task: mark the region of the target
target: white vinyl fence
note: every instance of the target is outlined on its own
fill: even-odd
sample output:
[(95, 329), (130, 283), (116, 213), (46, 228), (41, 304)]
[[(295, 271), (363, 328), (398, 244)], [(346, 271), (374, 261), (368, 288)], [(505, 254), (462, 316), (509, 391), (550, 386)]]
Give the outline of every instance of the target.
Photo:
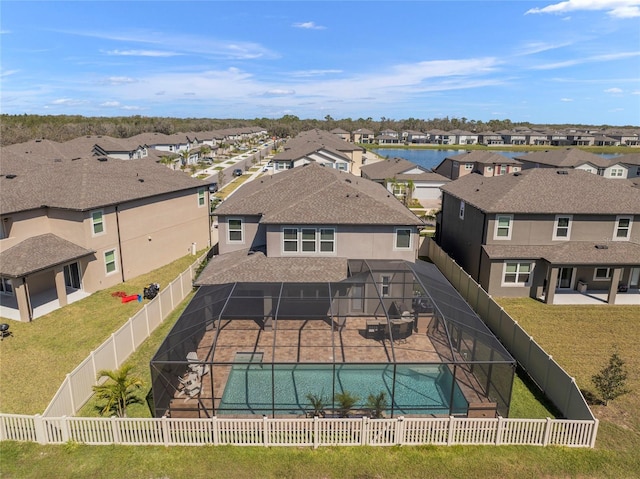
[(0, 414), (0, 440), (28, 441), (43, 444), (62, 444), (70, 441), (92, 445), (146, 445), (181, 446), (194, 445), (280, 446), (308, 447), (369, 445), (374, 446), (411, 445), (512, 445), (594, 447), (598, 421), (582, 421), (547, 419), (463, 418), (407, 418), (385, 419), (353, 418), (325, 418), (274, 419), (265, 417), (257, 419), (223, 419), (215, 417), (208, 419), (155, 418), (151, 419), (51, 417)]
[(43, 414), (44, 417), (72, 416), (90, 399), (93, 394), (92, 386), (96, 385), (96, 375), (101, 370), (111, 370), (119, 368), (125, 361), (150, 335), (188, 294), (192, 289), (192, 282), (195, 277), (195, 273), (204, 256), (202, 256), (192, 265), (165, 288), (161, 288), (157, 296), (150, 301), (137, 313), (95, 350), (70, 373), (65, 378), (62, 384)]

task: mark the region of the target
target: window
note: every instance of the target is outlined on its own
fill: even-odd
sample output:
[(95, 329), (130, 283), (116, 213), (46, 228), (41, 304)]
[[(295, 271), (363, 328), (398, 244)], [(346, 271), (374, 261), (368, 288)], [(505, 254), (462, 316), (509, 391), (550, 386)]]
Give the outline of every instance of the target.
[(507, 166), (505, 165), (500, 165), (500, 170), (499, 174), (501, 175), (505, 175), (507, 172)]
[(348, 169), (348, 165), (349, 164), (340, 162), (336, 164), (337, 169), (341, 171), (347, 171)]
[(316, 252), (316, 230), (308, 228), (302, 228), (302, 252)]
[(570, 240), (571, 225), (572, 215), (564, 215), (562, 216), (558, 215), (555, 219), (554, 227), (553, 240)]
[(298, 252), (298, 230), (295, 228), (283, 228), (283, 251), (288, 252)]
[(399, 183), (396, 182), (392, 183), (393, 192), (394, 196), (401, 196), (405, 195), (406, 187), (405, 183)]
[(104, 233), (104, 226), (103, 211), (102, 210), (98, 211), (91, 212), (92, 222), (92, 227), (93, 235), (98, 235)]
[(243, 243), (243, 223), (242, 219), (236, 218), (230, 218), (228, 221), (228, 241), (232, 242)]
[(464, 219), (465, 207), (465, 203), (464, 201), (460, 201), (459, 216), (460, 219)]
[(106, 274), (111, 274), (117, 271), (116, 256), (115, 250), (109, 250), (104, 253), (105, 262)]
[(469, 171), (472, 170), (473, 170), (474, 163), (465, 163), (465, 170)]
[(593, 280), (596, 281), (605, 281), (610, 279), (611, 277), (611, 268), (606, 268), (600, 267), (602, 268), (595, 268), (594, 271), (594, 275)]
[(611, 177), (623, 177), (624, 173), (624, 169), (620, 168), (612, 168), (610, 174)]
[(630, 239), (630, 235), (632, 224), (632, 218), (629, 216), (617, 216), (616, 221), (614, 234), (613, 241), (621, 241)]
[(335, 230), (327, 228), (320, 228), (320, 252), (331, 252), (331, 253), (335, 251)]
[(505, 262), (504, 265), (502, 286), (529, 286), (533, 268), (532, 262)]
[(504, 240), (502, 239), (511, 240), (511, 231), (512, 215), (497, 215), (495, 225), (494, 239)]
[(390, 292), (390, 283), (391, 277), (387, 275), (382, 275), (384, 276), (381, 276), (380, 288), (380, 292), (381, 296), (385, 297), (389, 296)]
[(205, 193), (205, 189), (203, 188), (199, 188), (198, 191), (198, 206), (201, 207), (205, 205), (206, 201)]
[(395, 240), (395, 249), (411, 249), (411, 229), (406, 229), (396, 229)]
[(12, 295), (13, 293), (13, 287), (10, 279), (8, 278), (4, 277), (0, 278), (0, 293)]

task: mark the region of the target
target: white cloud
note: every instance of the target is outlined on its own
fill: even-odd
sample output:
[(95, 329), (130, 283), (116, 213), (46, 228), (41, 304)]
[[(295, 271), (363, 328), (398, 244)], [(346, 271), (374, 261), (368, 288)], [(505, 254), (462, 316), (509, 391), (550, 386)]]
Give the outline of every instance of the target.
[(52, 101), (51, 100), (51, 104), (55, 105), (74, 106), (86, 104), (88, 102), (85, 100), (74, 99), (68, 98), (59, 98), (61, 99), (56, 99)]
[(112, 85), (119, 85), (126, 84), (135, 83), (138, 81), (130, 77), (118, 76), (114, 76), (106, 79), (102, 82)]
[(0, 72), (0, 78), (4, 78), (17, 73), (20, 71), (18, 70), (8, 70)]
[(640, 95), (640, 90), (634, 90), (636, 91), (632, 91), (631, 94), (634, 95)]
[(597, 55), (589, 57), (577, 58), (560, 62), (532, 66), (531, 68), (535, 70), (545, 70), (568, 67), (571, 66), (587, 63), (610, 61), (640, 56), (640, 50), (635, 52), (624, 52), (602, 55)]
[(566, 102), (570, 102), (575, 101), (571, 98), (561, 98), (561, 100), (559, 101)]
[(120, 102), (116, 101), (106, 101), (108, 102), (104, 102), (99, 106), (106, 107), (116, 107), (120, 106)]
[(266, 96), (270, 96), (272, 97), (279, 96), (291, 96), (296, 94), (295, 90), (291, 89), (272, 89), (267, 91), (262, 95)]
[(326, 28), (326, 27), (318, 25), (317, 25), (313, 22), (301, 22), (297, 23), (294, 23), (292, 27), (306, 29), (318, 30), (322, 30)]
[(308, 77), (321, 76), (331, 74), (338, 74), (344, 71), (337, 69), (326, 69), (324, 70), (305, 70), (301, 71), (291, 72), (290, 75), (294, 77)]
[(131, 111), (137, 111), (142, 110), (144, 109), (138, 106), (124, 105), (126, 106), (122, 106), (122, 110)]
[(541, 8), (536, 7), (529, 10), (524, 14), (552, 13), (559, 14), (574, 11), (580, 11), (584, 10), (591, 11), (606, 11), (608, 15), (618, 18), (629, 18), (640, 17), (640, 0), (567, 0)]
[(623, 90), (619, 88), (613, 87), (615, 88), (611, 88), (604, 90), (605, 93), (618, 94), (623, 92)]
[(106, 52), (107, 55), (122, 56), (131, 56), (154, 57), (171, 57), (181, 55), (180, 53), (172, 52), (168, 51), (148, 50), (111, 50)]

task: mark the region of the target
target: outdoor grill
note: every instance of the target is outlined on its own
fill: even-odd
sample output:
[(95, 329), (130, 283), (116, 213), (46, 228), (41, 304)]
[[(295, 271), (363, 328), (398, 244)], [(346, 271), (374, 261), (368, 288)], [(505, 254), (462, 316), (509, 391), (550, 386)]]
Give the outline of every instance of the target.
[(4, 337), (12, 335), (12, 334), (9, 330), (10, 326), (6, 323), (2, 323), (1, 325), (0, 323), (0, 340), (2, 340), (5, 338)]

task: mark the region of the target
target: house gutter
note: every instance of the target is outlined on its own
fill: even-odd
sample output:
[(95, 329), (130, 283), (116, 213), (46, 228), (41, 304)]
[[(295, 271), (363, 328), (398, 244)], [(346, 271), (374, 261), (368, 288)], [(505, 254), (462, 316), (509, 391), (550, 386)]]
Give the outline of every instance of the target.
[(118, 243), (119, 255), (118, 253), (120, 266), (121, 276), (122, 282), (125, 282), (123, 262), (122, 246), (120, 230), (119, 219), (119, 212), (118, 205), (115, 205), (116, 220), (117, 232)]

